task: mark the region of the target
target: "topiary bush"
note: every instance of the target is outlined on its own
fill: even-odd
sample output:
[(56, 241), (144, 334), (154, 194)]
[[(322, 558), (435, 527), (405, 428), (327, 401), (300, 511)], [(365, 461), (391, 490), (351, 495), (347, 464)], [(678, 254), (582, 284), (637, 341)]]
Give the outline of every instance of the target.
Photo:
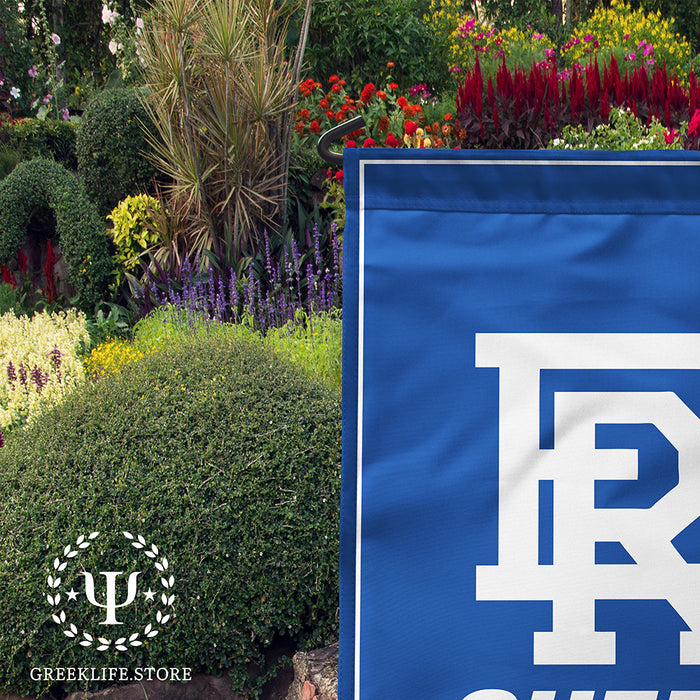
[[(41, 424), (24, 429), (0, 451), (0, 657), (0, 690), (36, 694), (51, 684), (32, 680), (31, 668), (62, 667), (192, 668), (192, 673), (229, 671), (234, 687), (259, 686), (249, 680), (250, 663), (262, 664), (264, 651), (281, 638), (300, 646), (325, 644), (337, 634), (338, 527), (341, 441), (340, 393), (315, 382), (261, 346), (213, 332), (173, 344), (77, 390), (43, 418)], [(85, 601), (83, 571), (115, 571), (128, 572), (137, 565), (142, 572), (137, 603), (118, 609), (119, 631), (98, 624), (105, 614)], [(146, 569), (164, 562), (168, 565), (148, 583)], [(141, 592), (149, 585), (159, 593), (152, 604)], [(71, 588), (81, 591), (75, 602), (66, 597)], [(124, 651), (117, 651), (117, 634), (124, 636)], [(132, 543), (155, 555), (150, 562)], [(62, 690), (88, 685), (74, 682)]]
[(27, 229), (31, 218), (36, 212), (48, 209), (55, 218), (58, 241), (68, 268), (68, 277), (77, 294), (76, 305), (86, 311), (91, 311), (106, 291), (113, 266), (104, 229), (104, 225), (76, 177), (57, 162), (42, 157), (20, 163), (0, 184), (0, 264), (6, 263), (13, 258), (27, 237)]
[(148, 189), (155, 174), (154, 165), (143, 155), (150, 150), (142, 125), (149, 125), (151, 121), (139, 98), (136, 89), (118, 88), (99, 92), (89, 103), (79, 125), (76, 142), (79, 175), (90, 197), (97, 205), (101, 215), (106, 215), (126, 196)]

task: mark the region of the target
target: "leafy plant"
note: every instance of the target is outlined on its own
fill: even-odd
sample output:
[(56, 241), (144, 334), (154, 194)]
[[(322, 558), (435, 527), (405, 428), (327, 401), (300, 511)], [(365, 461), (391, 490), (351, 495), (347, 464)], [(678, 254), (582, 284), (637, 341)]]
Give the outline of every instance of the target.
[(50, 157), (63, 165), (70, 170), (75, 170), (77, 166), (76, 141), (76, 133), (77, 123), (72, 121), (49, 119), (24, 118), (9, 121), (5, 124), (6, 146), (16, 153), (18, 160), (28, 160), (39, 157)]
[(682, 149), (687, 126), (681, 130), (667, 129), (654, 117), (648, 125), (637, 119), (629, 108), (613, 108), (610, 113), (609, 122), (595, 126), (590, 132), (581, 125), (568, 125), (564, 127), (562, 136), (550, 142), (549, 148), (557, 150), (647, 150)]
[[(150, 140), (154, 150), (153, 163), (171, 180), (164, 188), (171, 209), (187, 227), (176, 232), (183, 240), (173, 245), (206, 263), (220, 264), (226, 255), (236, 259), (261, 247), (263, 227), (280, 232), (285, 229), (287, 154), (289, 147), (289, 121), (303, 46), (302, 41), (292, 62), (287, 59), (284, 42), (288, 18), (285, 5), (269, 0), (215, 0), (206, 3), (183, 0), (158, 0), (144, 18), (145, 30), (140, 44), (147, 87), (146, 102), (160, 138)], [(172, 245), (162, 253), (170, 257)], [(231, 245), (227, 252), (227, 235)]]
[[(250, 678), (251, 663), (264, 668), (264, 651), (280, 639), (299, 648), (312, 648), (337, 638), (338, 580), (338, 527), (340, 480), (341, 429), (339, 392), (312, 379), (258, 344), (217, 334), (203, 334), (170, 345), (95, 383), (85, 383), (41, 419), (41, 423), (17, 434), (0, 452), (0, 602), (5, 613), (0, 621), (0, 652), (7, 661), (0, 669), (0, 689), (36, 696), (50, 684), (30, 679), (31, 666), (190, 667), (194, 673), (228, 673), (236, 692), (258, 693), (265, 676)], [(106, 546), (92, 546), (79, 563), (88, 570), (113, 570), (125, 543), (122, 531), (142, 535), (167, 557), (174, 579), (172, 616), (145, 645), (100, 651), (67, 638), (50, 613), (58, 609), (37, 601), (37, 581), (43, 582), (66, 545), (99, 530)], [(70, 621), (81, 633), (97, 626), (89, 605), (70, 611)], [(120, 609), (124, 629), (143, 629), (144, 605)], [(62, 575), (61, 587), (82, 586), (79, 567), (69, 567)], [(79, 683), (66, 684), (63, 691), (79, 690)]]
[(116, 249), (114, 259), (117, 266), (117, 285), (122, 284), (126, 272), (131, 272), (139, 266), (139, 261), (147, 250), (158, 243), (160, 239), (155, 230), (156, 223), (155, 218), (161, 210), (160, 202), (157, 198), (143, 194), (127, 197), (118, 204), (107, 217), (113, 226), (110, 232)]

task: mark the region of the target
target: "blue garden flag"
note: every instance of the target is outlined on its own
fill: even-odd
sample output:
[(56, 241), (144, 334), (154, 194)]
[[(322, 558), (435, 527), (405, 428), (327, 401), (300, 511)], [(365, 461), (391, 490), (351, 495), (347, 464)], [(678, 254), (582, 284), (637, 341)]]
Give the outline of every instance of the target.
[(344, 340), (340, 700), (700, 700), (700, 160), (688, 152), (603, 153), (344, 150), (347, 221), (344, 244)]

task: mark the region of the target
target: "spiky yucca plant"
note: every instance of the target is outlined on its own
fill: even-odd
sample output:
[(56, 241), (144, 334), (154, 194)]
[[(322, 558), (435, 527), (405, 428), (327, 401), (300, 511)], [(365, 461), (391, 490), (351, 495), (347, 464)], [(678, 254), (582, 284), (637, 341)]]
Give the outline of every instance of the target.
[[(145, 22), (145, 30), (139, 46), (147, 88), (145, 100), (158, 132), (151, 138), (156, 166), (172, 180), (165, 193), (182, 224), (182, 213), (186, 211), (185, 226), (177, 226), (173, 240), (164, 240), (160, 255), (165, 261), (174, 251), (209, 262), (234, 262), (244, 251), (258, 248), (265, 227), (273, 231), (281, 229), (285, 201), (291, 116), (305, 40), (304, 30), (292, 61), (286, 54), (285, 41), (290, 5), (269, 0), (156, 0)], [(303, 27), (308, 25), (311, 0), (299, 0), (306, 3)]]

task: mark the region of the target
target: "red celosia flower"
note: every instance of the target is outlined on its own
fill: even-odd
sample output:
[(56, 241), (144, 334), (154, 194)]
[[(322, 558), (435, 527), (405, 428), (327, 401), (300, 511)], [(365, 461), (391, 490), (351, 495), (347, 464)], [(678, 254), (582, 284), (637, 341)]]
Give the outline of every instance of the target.
[(339, 76), (335, 75), (331, 75), (329, 79), (329, 83), (334, 84), (332, 83), (337, 83), (339, 80)]
[(363, 148), (367, 148), (376, 147), (376, 142), (371, 137), (366, 139), (365, 140), (363, 144)]
[(348, 139), (345, 144), (345, 147), (350, 148), (356, 148), (357, 146), (357, 142), (351, 139)]
[(16, 288), (16, 281), (14, 277), (10, 272), (7, 267), (3, 263), (2, 270), (3, 278), (3, 282), (12, 286), (13, 289)]
[(314, 133), (319, 133), (321, 130), (320, 124), (315, 120), (314, 120), (310, 123), (309, 127), (311, 132)]
[(344, 181), (344, 175), (343, 170), (340, 170), (335, 173), (335, 179), (339, 184), (343, 185)]
[(28, 261), (26, 256), (21, 249), (17, 252), (18, 259), (18, 263), (19, 269), (22, 274), (26, 274), (28, 267)]
[(700, 131), (700, 109), (697, 109), (693, 115), (688, 126), (688, 135), (693, 138), (697, 136)]
[(370, 101), (372, 96), (376, 91), (376, 87), (371, 83), (367, 83), (361, 93), (360, 98), (362, 102), (366, 103)]
[(670, 129), (664, 132), (664, 139), (666, 144), (672, 144), (675, 140), (679, 133), (674, 129)]
[(404, 130), (406, 135), (410, 136), (415, 134), (418, 124), (407, 119), (404, 124)]
[(386, 141), (386, 146), (388, 147), (395, 148), (400, 146), (399, 142), (391, 131), (387, 134)]

